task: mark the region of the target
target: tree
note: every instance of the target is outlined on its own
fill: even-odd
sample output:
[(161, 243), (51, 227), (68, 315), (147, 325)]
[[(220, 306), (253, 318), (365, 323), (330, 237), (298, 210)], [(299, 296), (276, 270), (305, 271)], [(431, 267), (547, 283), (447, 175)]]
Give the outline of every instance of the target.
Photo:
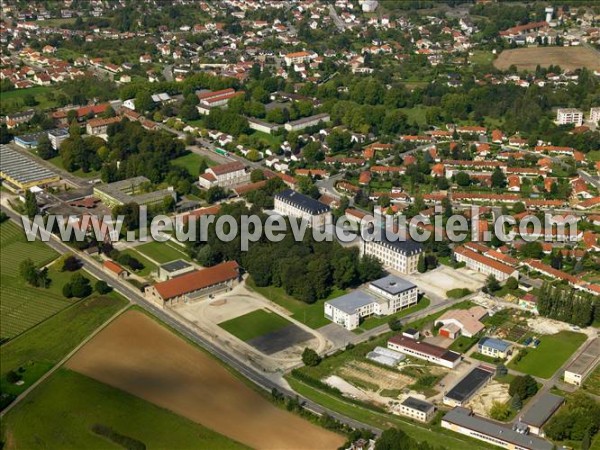
[(30, 285), (37, 286), (37, 270), (35, 265), (33, 261), (29, 258), (23, 260), (19, 265), (19, 273), (22, 278)]
[(471, 184), (471, 180), (469, 175), (465, 172), (461, 171), (462, 172), (458, 172), (455, 176), (455, 181), (458, 185), (463, 187), (468, 186)]
[(522, 408), (523, 404), (521, 398), (518, 394), (515, 394), (511, 399), (511, 408), (516, 411), (518, 411)]
[(500, 289), (500, 285), (498, 281), (494, 275), (490, 274), (487, 278), (485, 287), (486, 287), (488, 292), (494, 292), (499, 290)]
[(38, 103), (33, 95), (29, 93), (28, 93), (23, 96), (23, 104), (26, 106), (36, 106)]
[(28, 218), (33, 219), (37, 215), (39, 211), (35, 194), (29, 190), (26, 190), (25, 195), (25, 212)]
[(154, 105), (154, 103), (149, 92), (143, 90), (139, 91), (135, 97), (135, 102), (136, 110), (143, 113), (152, 109)]
[(418, 260), (417, 269), (419, 273), (425, 273), (427, 269), (426, 266), (424, 255), (425, 254), (421, 253)]
[(67, 298), (72, 298), (73, 296), (71, 285), (70, 283), (66, 283), (63, 285), (62, 292), (63, 296)]
[(529, 374), (524, 376), (518, 376), (514, 378), (511, 382), (509, 386), (509, 394), (512, 396), (518, 395), (522, 401), (536, 394), (538, 390), (537, 382)]
[(389, 319), (388, 323), (389, 329), (396, 332), (401, 331), (402, 327), (402, 323), (400, 319), (393, 317)]
[(102, 295), (110, 293), (112, 289), (106, 282), (102, 280), (99, 280), (95, 283), (94, 288), (96, 292)]
[(525, 204), (522, 202), (516, 202), (513, 206), (513, 208), (512, 209), (515, 214), (519, 214), (524, 212), (526, 209)]
[(302, 355), (302, 360), (305, 365), (311, 367), (317, 366), (321, 361), (321, 357), (318, 355), (316, 351), (310, 348), (306, 347), (303, 352)]
[(506, 186), (506, 182), (507, 180), (505, 175), (502, 170), (498, 167), (493, 171), (491, 178), (491, 183), (492, 187), (500, 188), (504, 188)]
[(74, 297), (81, 298), (86, 297), (92, 293), (92, 289), (90, 284), (90, 280), (79, 273), (75, 273), (72, 277), (69, 283), (67, 283), (70, 287), (71, 295)]
[(250, 179), (252, 183), (255, 183), (266, 179), (263, 170), (259, 169), (256, 169), (252, 170)]
[(511, 276), (506, 281), (506, 287), (511, 290), (516, 290), (518, 287), (518, 283), (517, 279)]
[(58, 263), (58, 267), (61, 272), (67, 271), (69, 272), (73, 272), (79, 269), (81, 265), (78, 258), (71, 254), (66, 254), (62, 256)]
[(50, 159), (58, 155), (57, 149), (54, 149), (51, 143), (47, 134), (43, 134), (38, 140), (38, 144), (36, 149), (39, 157), (45, 160)]
[(510, 407), (507, 403), (503, 403), (498, 401), (494, 401), (490, 409), (489, 413), (491, 418), (496, 420), (503, 421), (509, 418), (511, 413)]

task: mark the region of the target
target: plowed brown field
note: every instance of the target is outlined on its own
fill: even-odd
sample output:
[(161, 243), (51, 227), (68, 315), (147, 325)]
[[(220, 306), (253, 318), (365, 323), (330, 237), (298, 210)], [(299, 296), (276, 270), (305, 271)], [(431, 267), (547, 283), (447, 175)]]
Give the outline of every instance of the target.
[(165, 408), (252, 447), (259, 449), (335, 449), (344, 443), (344, 437), (320, 428), (301, 418), (278, 408), (242, 382), (216, 361), (180, 338), (141, 312), (129, 311), (121, 316), (96, 336), (67, 362), (67, 367), (109, 385), (123, 390)]
[(494, 66), (504, 71), (514, 64), (518, 70), (535, 70), (538, 64), (542, 67), (547, 67), (550, 65), (559, 65), (562, 69), (571, 70), (584, 67), (592, 70), (596, 70), (600, 69), (600, 53), (590, 48), (584, 47), (567, 47), (550, 46), (546, 47), (539, 47), (523, 48), (504, 50), (494, 62)]

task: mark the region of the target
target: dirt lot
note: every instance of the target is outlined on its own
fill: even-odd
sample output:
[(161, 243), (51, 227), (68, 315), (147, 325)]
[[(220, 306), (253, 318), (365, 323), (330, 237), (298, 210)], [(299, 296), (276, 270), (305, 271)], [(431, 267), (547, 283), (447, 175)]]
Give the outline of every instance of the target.
[(431, 298), (447, 299), (446, 292), (453, 289), (460, 288), (467, 288), (474, 292), (485, 284), (485, 275), (466, 268), (454, 269), (445, 265), (441, 265), (435, 269), (422, 274), (400, 275), (404, 278), (406, 278), (414, 283)]
[(195, 348), (140, 312), (131, 311), (124, 314), (95, 337), (68, 361), (67, 367), (163, 407), (254, 448), (263, 449), (336, 449), (345, 441), (342, 436), (324, 430), (292, 414), (277, 408), (234, 376), (224, 367), (207, 355)]
[(494, 66), (502, 70), (507, 70), (513, 63), (520, 70), (534, 70), (538, 64), (542, 67), (547, 67), (550, 65), (559, 65), (563, 69), (572, 70), (583, 67), (586, 67), (593, 70), (600, 68), (600, 53), (586, 47), (540, 47), (538, 48), (525, 48), (504, 50), (494, 62)]
[(488, 417), (489, 415), (489, 411), (494, 401), (497, 401), (501, 403), (506, 403), (510, 398), (508, 391), (508, 385), (499, 383), (496, 381), (491, 381), (486, 385), (468, 402), (467, 406), (472, 408), (474, 413), (481, 416)]

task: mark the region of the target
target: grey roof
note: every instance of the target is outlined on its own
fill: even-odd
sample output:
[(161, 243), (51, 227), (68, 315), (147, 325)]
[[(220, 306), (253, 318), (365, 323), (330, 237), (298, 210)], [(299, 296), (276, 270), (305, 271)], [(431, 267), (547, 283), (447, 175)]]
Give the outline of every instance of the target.
[(56, 137), (69, 136), (69, 132), (68, 129), (64, 128), (55, 128), (57, 129), (50, 130), (48, 131), (48, 135), (51, 135)]
[(5, 145), (0, 145), (0, 173), (2, 176), (9, 177), (23, 184), (39, 181), (57, 176), (56, 173), (39, 164), (38, 162), (26, 155), (16, 151)]
[(554, 394), (546, 393), (537, 400), (533, 406), (528, 409), (526, 413), (522, 416), (521, 421), (529, 425), (537, 427), (541, 427), (564, 402), (564, 398)]
[(369, 304), (376, 302), (375, 298), (362, 291), (358, 290), (334, 299), (330, 300), (326, 302), (336, 308), (348, 314), (352, 314), (355, 313), (356, 309)]
[(468, 399), (479, 389), (484, 385), (493, 374), (492, 372), (483, 369), (479, 367), (476, 367), (454, 386), (449, 392), (445, 394), (445, 397), (459, 402), (462, 402)]
[(411, 289), (416, 288), (416, 285), (406, 280), (401, 278), (394, 275), (390, 275), (371, 282), (370, 284), (392, 295), (396, 295)]
[(443, 421), (463, 427), (488, 436), (505, 441), (529, 450), (552, 450), (553, 446), (550, 442), (530, 434), (520, 434), (510, 428), (501, 425), (495, 422), (471, 415), (469, 409), (458, 407), (450, 411), (443, 417)]
[(107, 184), (98, 185), (94, 187), (94, 190), (109, 196), (124, 204), (132, 202), (142, 204), (148, 201), (153, 201), (173, 194), (172, 189), (164, 189), (136, 194), (135, 191), (142, 183), (150, 182), (150, 180), (143, 176), (139, 176), (131, 178)]
[(32, 145), (37, 143), (41, 137), (47, 134), (47, 131), (41, 131), (39, 132), (31, 133), (18, 136), (15, 136), (15, 139), (27, 144)]
[(435, 406), (428, 402), (408, 396), (401, 404), (408, 407), (425, 413), (431, 410)]
[(315, 215), (324, 213), (330, 211), (330, 207), (312, 198), (291, 189), (287, 189), (275, 195), (275, 198), (279, 199), (305, 212)]
[(415, 254), (419, 254), (423, 252), (423, 247), (420, 243), (407, 239), (389, 240), (386, 236), (384, 231), (379, 239), (376, 235), (373, 241), (365, 241), (365, 243), (369, 242), (378, 244), (402, 254), (410, 256)]
[(322, 114), (319, 114), (303, 118), (293, 121), (288, 122), (288, 125), (293, 126), (302, 125), (306, 123), (316, 122), (323, 121), (329, 121), (329, 114), (325, 113), (320, 113)]
[(490, 348), (495, 349), (501, 352), (505, 352), (511, 345), (511, 344), (503, 340), (494, 338), (485, 337), (480, 340), (478, 345), (482, 347), (484, 346)]
[(163, 270), (167, 272), (173, 272), (181, 270), (192, 266), (191, 264), (183, 260), (179, 259), (179, 260), (170, 261), (170, 262), (163, 264), (159, 267)]

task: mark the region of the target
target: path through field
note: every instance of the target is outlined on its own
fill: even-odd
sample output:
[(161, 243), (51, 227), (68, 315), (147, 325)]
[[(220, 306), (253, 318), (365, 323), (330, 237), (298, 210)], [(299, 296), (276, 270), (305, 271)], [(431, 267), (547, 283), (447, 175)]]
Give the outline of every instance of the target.
[(67, 362), (66, 366), (71, 369), (161, 406), (256, 449), (335, 449), (344, 443), (344, 437), (320, 428), (294, 415), (276, 407), (233, 375), (218, 362), (186, 342), (141, 312), (129, 311), (121, 316), (101, 332)]

